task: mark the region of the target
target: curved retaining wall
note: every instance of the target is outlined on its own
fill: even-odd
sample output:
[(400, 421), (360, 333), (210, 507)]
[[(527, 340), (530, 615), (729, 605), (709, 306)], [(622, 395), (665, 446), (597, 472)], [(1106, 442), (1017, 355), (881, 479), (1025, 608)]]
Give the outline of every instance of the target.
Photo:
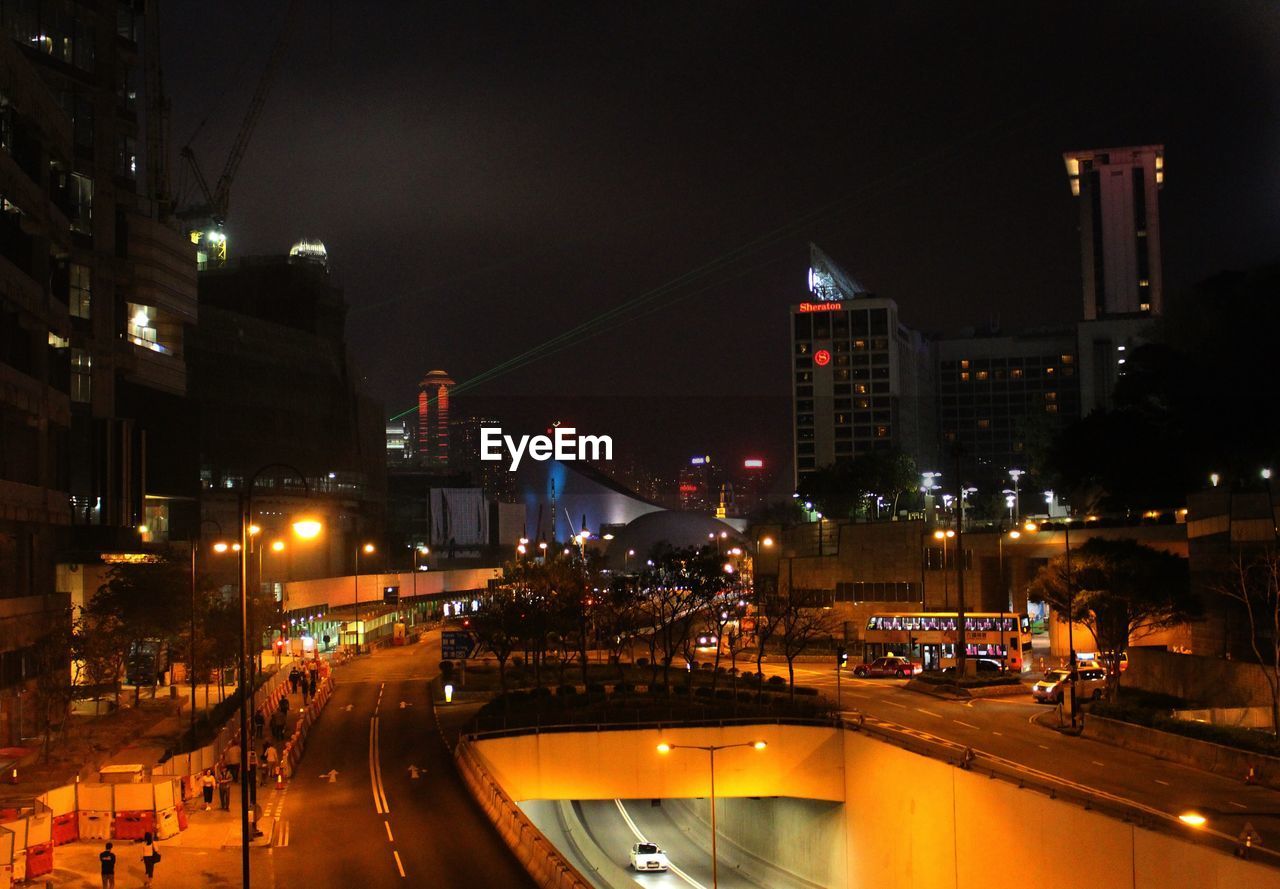
[(464, 782), (502, 837), (531, 876), (544, 889), (592, 889), (592, 885), (574, 868), (534, 825), (489, 773), (480, 758), (475, 755), (469, 742), (465, 738), (460, 740), (455, 750), (455, 763)]

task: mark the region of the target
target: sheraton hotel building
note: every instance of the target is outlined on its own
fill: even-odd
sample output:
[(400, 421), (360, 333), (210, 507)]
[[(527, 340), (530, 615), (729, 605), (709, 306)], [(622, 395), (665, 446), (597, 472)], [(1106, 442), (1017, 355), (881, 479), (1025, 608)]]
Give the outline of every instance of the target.
[(1079, 151), (1064, 155), (1069, 184), (1079, 203), (1083, 290), (1082, 320), (1071, 326), (1010, 334), (988, 329), (954, 337), (932, 337), (901, 324), (894, 300), (869, 293), (817, 247), (812, 246), (807, 299), (790, 308), (795, 480), (825, 465), (882, 450), (898, 449), (914, 457), (920, 469), (936, 468), (957, 442), (987, 475), (1005, 477), (1010, 468), (1026, 468), (1028, 441), (1043, 437), (1099, 407), (1106, 407), (1116, 380), (1124, 371), (1126, 353), (1154, 336), (1153, 321), (1162, 309), (1158, 196), (1164, 180), (1163, 145)]

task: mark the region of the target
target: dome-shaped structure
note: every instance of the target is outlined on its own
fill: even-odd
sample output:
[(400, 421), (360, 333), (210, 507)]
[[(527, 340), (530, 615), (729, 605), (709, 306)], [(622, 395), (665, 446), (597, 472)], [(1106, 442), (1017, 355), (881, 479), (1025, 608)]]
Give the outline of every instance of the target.
[[(677, 548), (702, 546), (712, 543), (723, 534), (727, 535), (723, 540), (741, 543), (744, 539), (741, 533), (733, 524), (702, 513), (662, 510), (641, 515), (629, 523), (610, 541), (606, 555), (608, 566), (614, 569), (635, 568), (637, 559), (646, 559), (656, 546), (665, 543)], [(634, 551), (634, 556), (627, 560), (628, 551)]]

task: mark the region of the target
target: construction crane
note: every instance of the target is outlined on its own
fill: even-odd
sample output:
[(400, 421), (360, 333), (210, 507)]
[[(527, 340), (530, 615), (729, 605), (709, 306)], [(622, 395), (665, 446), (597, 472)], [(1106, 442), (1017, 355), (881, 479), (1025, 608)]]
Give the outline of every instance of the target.
[(203, 201), (178, 213), (179, 218), (188, 224), (191, 242), (196, 245), (199, 268), (224, 264), (227, 258), (227, 239), (224, 227), (229, 209), (230, 189), (275, 79), (298, 16), (301, 0), (290, 0), (281, 29), (272, 48), (240, 127), (236, 135), (220, 176), (211, 188), (189, 141), (180, 151), (192, 174)]

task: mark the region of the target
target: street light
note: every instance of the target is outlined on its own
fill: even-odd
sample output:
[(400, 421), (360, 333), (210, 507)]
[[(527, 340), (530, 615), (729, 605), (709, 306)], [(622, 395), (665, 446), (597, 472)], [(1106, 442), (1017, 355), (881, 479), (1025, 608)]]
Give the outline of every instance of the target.
[(361, 551), (367, 555), (374, 553), (376, 549), (373, 543), (366, 543), (357, 547), (355, 554), (354, 586), (355, 600), (355, 611), (356, 654), (360, 654), (362, 650), (362, 639), (360, 615), (359, 586), (359, 563)]
[(1020, 499), (1019, 486), (1020, 478), (1027, 473), (1023, 470), (1014, 468), (1009, 470), (1008, 474), (1013, 481), (1014, 489), (1014, 512), (1013, 521), (1016, 524), (1020, 516)]
[(944, 587), (944, 610), (949, 610), (949, 598), (947, 564), (947, 550), (946, 541), (951, 538), (955, 538), (955, 531), (951, 529), (944, 530), (940, 529), (934, 532), (934, 538), (942, 542), (942, 563), (941, 568), (943, 573)]
[(709, 753), (710, 777), (711, 852), (712, 866), (712, 889), (718, 889), (718, 868), (715, 793), (715, 755), (717, 751), (735, 748), (749, 747), (761, 752), (767, 748), (767, 743), (763, 739), (750, 742), (722, 745), (691, 745), (671, 744), (664, 741), (659, 743), (656, 748), (659, 754), (665, 755), (676, 749), (699, 750)]
[[(305, 496), (310, 497), (310, 487), (305, 475), (294, 466), (282, 463), (271, 463), (259, 467), (250, 477), (246, 485), (237, 493), (240, 516), (240, 543), (231, 548), (239, 553), (241, 611), (239, 681), (239, 725), (241, 745), (246, 748), (250, 742), (248, 704), (250, 689), (247, 684), (249, 667), (248, 644), (249, 625), (248, 582), (248, 568), (252, 540), (262, 529), (252, 521), (253, 509), (253, 494), (258, 479), (263, 473), (273, 469), (284, 469), (302, 482)], [(249, 889), (251, 883), (249, 850), (251, 839), (250, 829), (248, 781), (241, 781), (241, 860), (243, 889)], [(321, 530), (321, 524), (312, 518), (293, 522), (293, 532), (303, 539), (315, 538)]]

